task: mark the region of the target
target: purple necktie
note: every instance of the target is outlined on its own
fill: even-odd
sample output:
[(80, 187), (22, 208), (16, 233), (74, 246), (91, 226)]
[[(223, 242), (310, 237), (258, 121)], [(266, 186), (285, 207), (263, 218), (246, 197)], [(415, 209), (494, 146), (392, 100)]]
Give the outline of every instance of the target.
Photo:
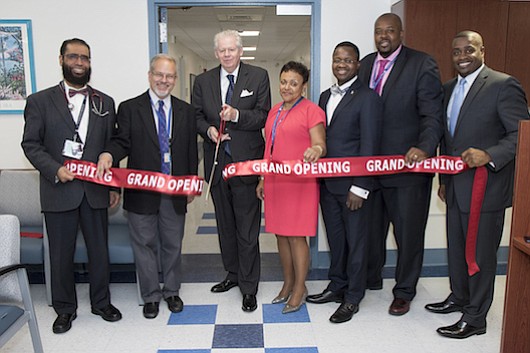
[(380, 96), (382, 95), (383, 81), (383, 77), (385, 73), (385, 69), (387, 64), (390, 60), (380, 60), (378, 69), (377, 74), (375, 77), (376, 87), (375, 85), (374, 89)]

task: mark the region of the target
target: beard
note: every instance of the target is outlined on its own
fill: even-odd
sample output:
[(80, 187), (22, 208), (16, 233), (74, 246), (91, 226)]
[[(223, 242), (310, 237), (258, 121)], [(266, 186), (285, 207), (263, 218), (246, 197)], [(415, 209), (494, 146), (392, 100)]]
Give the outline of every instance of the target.
[(90, 80), (91, 72), (91, 68), (89, 67), (87, 71), (86, 71), (84, 75), (80, 76), (73, 73), (71, 68), (64, 63), (63, 63), (62, 67), (63, 75), (64, 79), (68, 82), (72, 84), (83, 86), (85, 86)]

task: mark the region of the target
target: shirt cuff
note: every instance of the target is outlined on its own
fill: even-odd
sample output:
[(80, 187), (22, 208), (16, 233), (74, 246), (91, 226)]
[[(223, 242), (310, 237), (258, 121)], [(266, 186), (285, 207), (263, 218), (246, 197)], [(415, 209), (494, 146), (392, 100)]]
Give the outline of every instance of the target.
[(366, 200), (368, 197), (370, 192), (369, 191), (359, 187), (352, 185), (350, 188), (350, 192)]
[(240, 113), (238, 109), (236, 109), (236, 116), (234, 120), (230, 120), (234, 123), (237, 123), (238, 122)]

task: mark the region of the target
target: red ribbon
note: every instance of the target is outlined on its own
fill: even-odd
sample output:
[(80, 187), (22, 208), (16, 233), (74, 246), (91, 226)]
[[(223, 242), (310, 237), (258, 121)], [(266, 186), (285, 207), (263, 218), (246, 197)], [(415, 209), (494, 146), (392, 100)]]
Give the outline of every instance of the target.
[(468, 272), (469, 276), (472, 276), (481, 270), (476, 262), (476, 247), (480, 215), (485, 193), (488, 177), (488, 172), (485, 166), (476, 168), (472, 190), (471, 202), (466, 239), (466, 247), (465, 252), (466, 262), (468, 266)]
[[(223, 171), (223, 178), (227, 179), (235, 176), (258, 175), (278, 175), (313, 178), (355, 176), (372, 176), (402, 173), (423, 173), (458, 174), (470, 168), (459, 157), (445, 156), (432, 157), (421, 162), (406, 164), (404, 156), (392, 155), (386, 156), (335, 158), (324, 158), (314, 163), (309, 163), (299, 160), (287, 161), (253, 160), (231, 164), (226, 166)], [(476, 245), (479, 220), (487, 182), (487, 170), (484, 166), (476, 169), (473, 186), (471, 207), (466, 240), (466, 261), (468, 265), (468, 272), (470, 276), (481, 270), (476, 262)]]
[(404, 156), (398, 155), (390, 155), (388, 156), (356, 157), (336, 158), (323, 158), (314, 163), (304, 162), (300, 160), (282, 161), (260, 160), (252, 160), (229, 164), (223, 169), (223, 178), (227, 179), (236, 176), (261, 175), (278, 175), (304, 177), (319, 178), (353, 176), (371, 176), (413, 172), (418, 173), (431, 173), (454, 174), (460, 173), (468, 168), (460, 157), (440, 156), (409, 164), (405, 162)]
[(162, 173), (139, 170), (120, 168), (111, 168), (109, 172), (105, 173), (101, 179), (96, 177), (97, 166), (93, 163), (80, 160), (66, 160), (64, 166), (74, 174), (75, 178), (86, 181), (108, 186), (158, 192), (170, 195), (201, 195), (204, 181), (202, 178), (195, 175), (185, 176), (175, 176), (167, 175)]

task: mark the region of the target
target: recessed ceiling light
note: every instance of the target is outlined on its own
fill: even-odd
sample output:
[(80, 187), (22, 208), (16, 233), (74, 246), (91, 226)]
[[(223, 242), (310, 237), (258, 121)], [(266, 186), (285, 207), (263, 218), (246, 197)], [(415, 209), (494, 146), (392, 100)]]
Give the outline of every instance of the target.
[(243, 56), (239, 59), (244, 60), (255, 60), (255, 57), (253, 56)]
[(254, 46), (252, 47), (243, 47), (243, 50), (246, 51), (255, 51), (258, 49)]
[(260, 32), (261, 31), (239, 31), (240, 36), (259, 36)]

